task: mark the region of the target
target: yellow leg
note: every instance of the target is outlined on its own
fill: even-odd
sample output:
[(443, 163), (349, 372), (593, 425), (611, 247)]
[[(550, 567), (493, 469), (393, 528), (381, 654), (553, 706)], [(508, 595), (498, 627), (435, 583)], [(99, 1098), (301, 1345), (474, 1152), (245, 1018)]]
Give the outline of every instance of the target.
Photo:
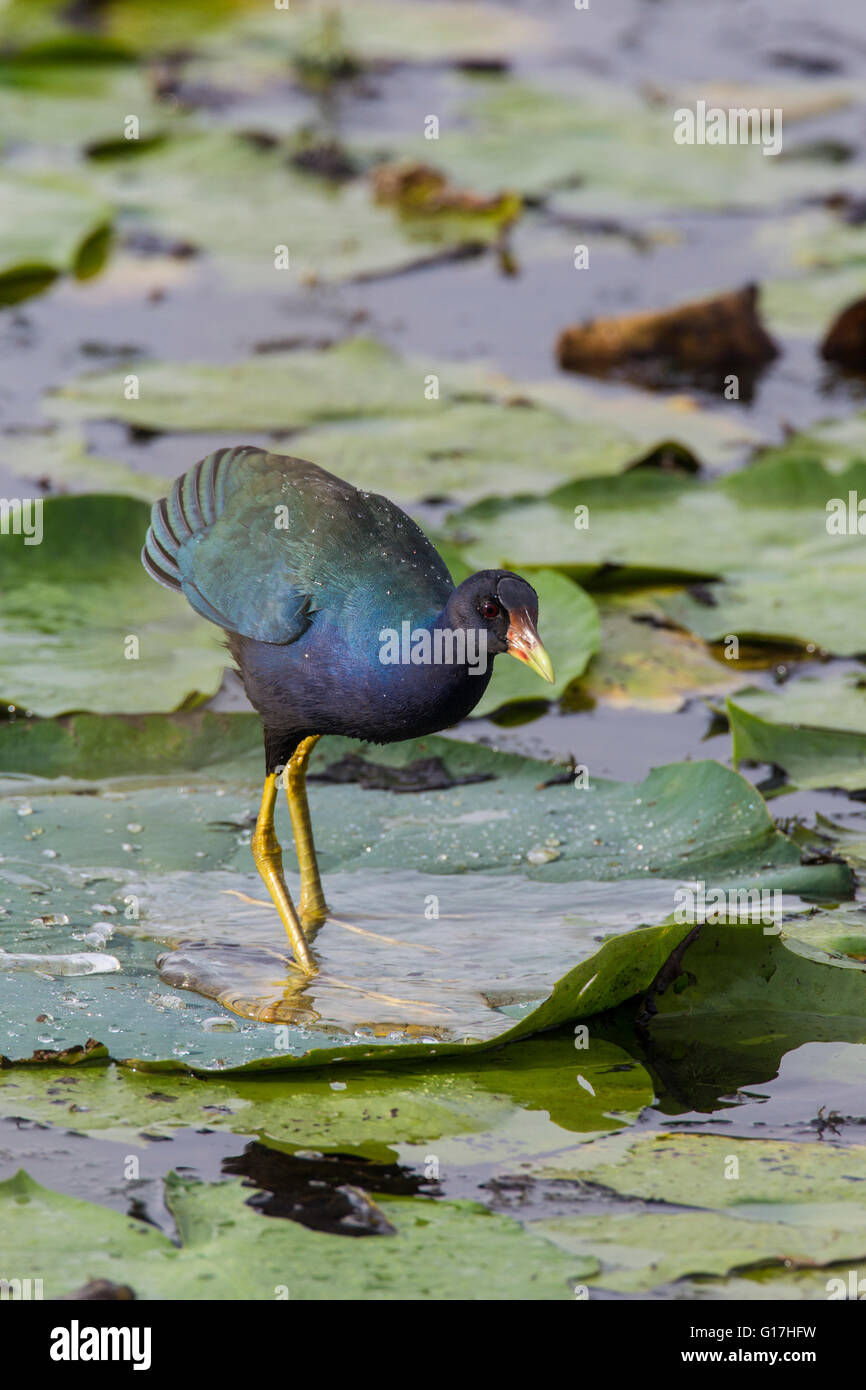
[(309, 975), (316, 971), (300, 921), (290, 898), (284, 879), (282, 865), (282, 852), (274, 830), (274, 809), (276, 797), (277, 773), (271, 773), (265, 780), (261, 806), (251, 845), (254, 861), (276, 907), (291, 942), (296, 962)]
[(327, 908), (320, 880), (306, 790), (306, 771), (311, 753), (320, 736), (314, 735), (303, 740), (288, 763), (285, 783), (301, 878), (300, 917), (306, 931), (321, 925), (327, 917)]

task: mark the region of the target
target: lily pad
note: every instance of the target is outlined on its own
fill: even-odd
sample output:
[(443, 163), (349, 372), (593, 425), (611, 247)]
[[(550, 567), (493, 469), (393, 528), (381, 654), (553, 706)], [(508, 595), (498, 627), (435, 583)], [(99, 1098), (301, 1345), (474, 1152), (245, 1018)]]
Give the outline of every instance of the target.
[(0, 436), (0, 469), (39, 487), (46, 479), (55, 492), (103, 492), (133, 497), (152, 502), (164, 495), (168, 484), (165, 478), (136, 471), (119, 462), (88, 453), (84, 437), (73, 428)]
[(84, 708), (97, 711), (167, 711), (214, 694), (221, 682), (226, 659), (214, 629), (191, 613), (182, 598), (149, 582), (139, 562), (140, 543), (148, 525), (149, 507), (133, 498), (94, 496), (36, 499), (29, 524), (33, 539), (39, 533), (35, 517), (42, 516), (40, 544), (28, 543), (28, 536), (11, 531), (0, 539), (0, 699), (43, 716)]
[(102, 196), (158, 234), (191, 243), (213, 256), (221, 272), (239, 286), (259, 286), (274, 294), (295, 292), (299, 285), (372, 276), (404, 270), (465, 248), (493, 244), (501, 231), (488, 217), (464, 215), (408, 222), (376, 202), (371, 181), (359, 176), (338, 186), (292, 166), (287, 147), (263, 148), (229, 131), (205, 131), (174, 139), (131, 159), (101, 159), (90, 175)]
[(736, 764), (744, 760), (773, 764), (786, 770), (792, 784), (802, 788), (839, 787), (856, 791), (866, 787), (866, 694), (864, 678), (855, 673), (821, 679), (805, 677), (777, 692), (747, 690), (728, 700), (727, 711), (733, 737), (733, 757)]
[(615, 473), (638, 460), (642, 451), (640, 442), (614, 422), (588, 421), (578, 429), (570, 419), (548, 408), (480, 401), (445, 403), (425, 413), (399, 419), (352, 420), (336, 426), (322, 426), (293, 436), (291, 447), (300, 457), (308, 457), (359, 487), (370, 487), (398, 500), (441, 499), (471, 501), (495, 492), (502, 494), (519, 493), (526, 487), (527, 458), (531, 456), (533, 477), (541, 489), (573, 477)]
[(661, 712), (677, 712), (691, 696), (726, 693), (741, 686), (741, 678), (728, 662), (719, 661), (702, 640), (673, 626), (657, 601), (667, 596), (666, 590), (600, 595), (598, 600), (602, 631), (601, 647), (580, 683), (580, 692), (603, 704), (618, 708), (638, 708)]
[[(115, 141), (133, 155), (147, 142), (179, 126), (179, 117), (166, 105), (156, 101), (146, 73), (126, 63), (55, 61), (34, 55), (33, 62), (0, 60), (0, 131), (5, 145), (82, 149), (98, 142)], [(134, 115), (138, 121), (137, 140), (124, 138), (126, 116)]]
[(449, 1068), (353, 1069), (343, 1089), (332, 1089), (333, 1072), (203, 1079), (176, 1072), (155, 1092), (153, 1078), (124, 1068), (109, 1067), (0, 1069), (0, 1115), (56, 1124), (73, 1112), (76, 1130), (127, 1145), (143, 1136), (169, 1137), (181, 1129), (206, 1123), (210, 1129), (247, 1135), (288, 1150), (357, 1151), (374, 1161), (394, 1162), (398, 1144), (426, 1144), (448, 1136), (492, 1134), (510, 1126), (518, 1110), (548, 1114), (559, 1132), (544, 1148), (570, 1146), (576, 1134), (582, 1138), (620, 1129), (653, 1100), (652, 1084), (645, 1070), (616, 1045), (594, 1036), (577, 1052), (572, 1038), (538, 1039), (513, 1044), (505, 1055), (476, 1054), (466, 1063), (455, 1057)]
[(601, 1274), (589, 1278), (589, 1285), (632, 1296), (689, 1276), (701, 1276), (704, 1297), (713, 1286), (703, 1283), (707, 1276), (722, 1276), (758, 1265), (784, 1270), (808, 1267), (814, 1280), (812, 1298), (827, 1298), (827, 1280), (836, 1272), (824, 1267), (861, 1260), (866, 1233), (861, 1226), (846, 1227), (844, 1213), (834, 1209), (813, 1225), (806, 1213), (800, 1222), (748, 1219), (726, 1212), (650, 1210), (570, 1218), (529, 1223), (529, 1229), (555, 1242), (564, 1251), (589, 1258), (590, 1253), (601, 1261)]
[[(401, 796), (351, 785), (312, 784), (313, 821), (333, 917), (316, 939), (323, 969), (313, 982), (299, 980), (286, 957), (283, 933), (250, 863), (249, 846), (260, 767), (257, 721), (252, 716), (195, 714), (139, 721), (80, 718), (59, 724), (15, 722), (2, 731), (2, 765), (26, 774), (5, 778), (2, 945), (20, 953), (80, 951), (82, 937), (109, 928), (103, 945), (121, 962), (121, 975), (81, 975), (72, 986), (18, 970), (4, 986), (8, 1054), (23, 1060), (36, 1048), (63, 1050), (97, 1036), (119, 1058), (208, 1070), (253, 1065), (323, 1064), (350, 1054), (360, 1061), (463, 1052), (591, 1015), (645, 990), (690, 927), (679, 923), (628, 929), (669, 915), (682, 876), (821, 896), (850, 894), (850, 873), (840, 864), (801, 866), (799, 850), (777, 831), (750, 784), (717, 763), (683, 764), (657, 770), (639, 786), (599, 782), (579, 791), (548, 765), (445, 739), (415, 741), (376, 753), (391, 768), (435, 755), (459, 783), (449, 790)], [(330, 738), (316, 747), (313, 774), (354, 747)], [(216, 1035), (205, 1026), (221, 1004), (250, 1020)], [(458, 785), (468, 772), (493, 774), (493, 780)], [(157, 943), (173, 949), (157, 977)], [(48, 1031), (28, 1021), (47, 1013), (54, 1019)], [(91, 774), (109, 767), (113, 778), (101, 784)]]
[[(866, 1180), (866, 1149), (713, 1136), (660, 1134), (644, 1138), (632, 1132), (583, 1145), (572, 1162), (542, 1168), (543, 1176), (576, 1179), (619, 1194), (624, 1204), (607, 1212), (603, 1221), (585, 1217), (530, 1225), (575, 1254), (591, 1246), (602, 1262), (602, 1272), (589, 1280), (605, 1288), (634, 1292), (689, 1275), (723, 1275), (749, 1265), (810, 1266), (863, 1258), (866, 1225), (860, 1187)], [(826, 1274), (815, 1272), (814, 1297), (826, 1297)]]
[(442, 1203), (418, 1198), (379, 1198), (376, 1204), (397, 1233), (360, 1242), (308, 1229), (297, 1222), (264, 1216), (247, 1205), (249, 1190), (238, 1181), (207, 1185), (168, 1176), (165, 1196), (180, 1234), (180, 1247), (146, 1223), (40, 1186), (23, 1171), (0, 1185), (0, 1230), (9, 1262), (15, 1269), (45, 1268), (44, 1296), (58, 1298), (81, 1286), (82, 1278), (105, 1278), (131, 1286), (138, 1298), (345, 1300), (352, 1299), (573, 1299), (573, 1283), (597, 1269), (596, 1261), (558, 1253), (544, 1240), (524, 1232), (517, 1222), (473, 1202)]
[(584, 481), (564, 486), (539, 499), (488, 499), (450, 517), (445, 534), (461, 543), (463, 557), (472, 567), (549, 565), (583, 581), (615, 578), (621, 583), (725, 578), (726, 584), (707, 593), (672, 593), (658, 604), (669, 617), (707, 640), (719, 641), (731, 634), (747, 639), (810, 643), (847, 656), (866, 650), (866, 626), (856, 596), (864, 565), (859, 536), (829, 534), (827, 504), (853, 490), (866, 491), (866, 462), (853, 462), (842, 472), (830, 472), (817, 457), (784, 455), (758, 459), (749, 469), (712, 482), (651, 470), (634, 470), (619, 477)]
[[(777, 1075), (783, 1055), (807, 1042), (866, 1043), (866, 1018), (863, 1007), (864, 969), (862, 946), (863, 926), (856, 909), (842, 907), (763, 928), (727, 921), (715, 926), (708, 920), (668, 975), (667, 988), (656, 992), (649, 1030), (653, 1074), (671, 1112), (712, 1109), (738, 1089), (766, 1083)], [(696, 1035), (702, 1041), (698, 1052), (695, 1048)], [(772, 910), (771, 898), (764, 906)]]
[(107, 256), (112, 215), (108, 206), (74, 178), (57, 174), (36, 176), (4, 171), (0, 175), (0, 306), (13, 304), (44, 290), (61, 274), (71, 274), (85, 279), (100, 269)]
[(123, 389), (124, 370), (87, 374), (46, 399), (47, 412), (61, 419), (111, 419), (150, 429), (180, 431), (296, 430), (313, 423), (384, 415), (425, 418), (445, 408), (445, 400), (470, 387), (473, 379), (465, 368), (455, 369), (451, 380), (446, 374), (441, 401), (425, 399), (425, 379), (429, 366), (407, 362), (379, 343), (359, 337), (326, 350), (268, 354), (229, 366), (202, 364), (143, 364), (135, 370), (139, 381), (139, 399), (126, 399)]
[[(643, 218), (668, 208), (767, 207), (798, 195), (832, 190), (838, 183), (838, 171), (819, 160), (780, 161), (763, 155), (760, 144), (716, 146), (709, 150), (698, 143), (679, 145), (674, 138), (674, 109), (689, 102), (684, 95), (652, 106), (637, 93), (624, 91), (622, 85), (583, 78), (579, 94), (508, 79), (485, 93), (467, 95), (458, 118), (441, 131), (436, 157), (455, 180), (486, 191), (509, 185), (531, 194), (557, 193), (557, 207), (567, 212), (606, 212)], [(401, 148), (408, 157), (423, 158), (422, 135), (407, 138)], [(725, 105), (772, 106), (767, 100), (753, 101), (754, 92)], [(837, 91), (832, 99), (843, 104), (855, 89)]]

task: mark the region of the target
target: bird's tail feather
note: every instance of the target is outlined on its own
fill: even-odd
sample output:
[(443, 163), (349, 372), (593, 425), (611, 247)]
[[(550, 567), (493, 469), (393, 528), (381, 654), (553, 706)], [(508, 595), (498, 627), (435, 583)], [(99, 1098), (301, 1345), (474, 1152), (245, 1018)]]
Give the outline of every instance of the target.
[(151, 519), (141, 556), (143, 566), (150, 576), (165, 587), (180, 590), (182, 580), (177, 558), (181, 545), (192, 536), (205, 530), (217, 520), (224, 507), (227, 478), (233, 462), (239, 457), (255, 451), (251, 446), (221, 449), (209, 455), (176, 480), (167, 496), (153, 505)]

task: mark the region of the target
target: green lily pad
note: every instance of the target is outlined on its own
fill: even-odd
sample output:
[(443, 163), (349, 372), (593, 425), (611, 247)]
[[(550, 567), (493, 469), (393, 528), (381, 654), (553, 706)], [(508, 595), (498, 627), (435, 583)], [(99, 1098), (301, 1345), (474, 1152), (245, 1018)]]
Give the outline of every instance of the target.
[[(220, 685), (226, 658), (213, 628), (197, 618), (180, 597), (149, 582), (139, 563), (140, 543), (148, 525), (149, 507), (133, 498), (95, 496), (38, 500), (42, 518), (41, 544), (28, 544), (25, 533), (0, 536), (0, 697), (4, 702), (45, 716), (85, 708), (99, 712), (169, 710), (214, 694)], [(33, 538), (38, 534), (34, 512), (29, 525)]]
[(677, 712), (691, 696), (721, 694), (736, 689), (742, 682), (730, 663), (719, 661), (700, 638), (673, 627), (657, 601), (666, 597), (666, 591), (647, 591), (630, 594), (613, 594), (598, 596), (602, 633), (601, 646), (579, 684), (580, 693), (614, 708), (638, 708), (661, 712)]
[[(203, 1070), (254, 1065), (324, 1064), (350, 1054), (360, 1061), (454, 1053), (525, 1035), (606, 1009), (646, 989), (689, 925), (676, 923), (627, 930), (670, 915), (676, 883), (689, 874), (716, 884), (753, 885), (818, 896), (850, 894), (850, 874), (842, 864), (801, 866), (799, 849), (776, 830), (757, 794), (742, 778), (713, 762), (659, 768), (639, 786), (595, 781), (587, 788), (538, 784), (558, 778), (552, 766), (445, 739), (425, 739), (378, 751), (383, 767), (401, 767), (434, 756), (458, 783), (449, 790), (397, 797), (391, 792), (312, 783), (313, 816), (332, 917), (317, 939), (322, 974), (304, 984), (289, 969), (282, 931), (250, 862), (249, 841), (261, 765), (255, 717), (202, 714), (140, 720), (78, 718), (57, 724), (16, 722), (0, 730), (0, 763), (7, 771), (0, 814), (5, 827), (0, 939), (11, 952), (75, 953), (95, 923), (122, 972), (55, 979), (16, 970), (4, 988), (9, 1054), (23, 1060), (37, 1048), (61, 1051), (96, 1036), (117, 1058)], [(327, 739), (315, 749), (314, 774), (354, 749), (347, 740)], [(222, 1002), (245, 1020), (228, 1033), (208, 1030)], [(172, 949), (160, 980), (155, 969), (156, 943)], [(459, 778), (480, 772), (494, 779), (461, 786)], [(51, 1014), (49, 1032), (28, 1019)], [(107, 783), (92, 780), (94, 770), (112, 772)], [(287, 856), (289, 890), (297, 884)]]
[[(544, 1167), (538, 1175), (598, 1184), (623, 1198), (623, 1209), (606, 1212), (604, 1219), (582, 1217), (531, 1223), (531, 1227), (578, 1254), (591, 1247), (602, 1263), (602, 1270), (589, 1281), (614, 1290), (637, 1292), (686, 1276), (724, 1275), (750, 1265), (811, 1266), (864, 1258), (866, 1231), (861, 1186), (866, 1180), (866, 1149), (713, 1136), (661, 1134), (643, 1138), (631, 1132), (582, 1146), (571, 1163)], [(826, 1273), (814, 1271), (814, 1297), (826, 1297)], [(659, 1204), (647, 1212), (643, 1202)]]
[(820, 679), (808, 676), (777, 691), (745, 690), (726, 703), (733, 739), (733, 757), (736, 764), (745, 760), (768, 763), (784, 768), (792, 784), (802, 788), (839, 787), (854, 791), (866, 787), (866, 694), (864, 678), (854, 673)]
[[(676, 94), (654, 106), (619, 84), (594, 81), (583, 75), (579, 92), (559, 92), (509, 78), (491, 90), (468, 95), (457, 118), (441, 130), (436, 156), (455, 180), (486, 190), (507, 185), (534, 195), (557, 191), (557, 207), (566, 212), (646, 217), (669, 208), (767, 207), (807, 192), (830, 191), (838, 185), (838, 171), (819, 160), (782, 161), (764, 156), (759, 145), (718, 145), (710, 151), (698, 144), (680, 145), (674, 139), (674, 110), (686, 104), (694, 108), (694, 94)], [(773, 100), (755, 100), (753, 91), (742, 97), (734, 88), (722, 105), (773, 106)], [(406, 137), (402, 149), (409, 156), (422, 157), (423, 135)], [(851, 86), (828, 95), (829, 102), (842, 104), (856, 93)], [(785, 122), (796, 118), (794, 101), (785, 104)], [(706, 99), (706, 88), (695, 94)]]
[(0, 175), (0, 306), (13, 304), (44, 290), (61, 274), (71, 274), (85, 279), (100, 269), (107, 255), (112, 217), (109, 207), (74, 178), (57, 174), (36, 176), (4, 171)]
[(782, 1221), (796, 1205), (805, 1210), (815, 1202), (849, 1204), (860, 1211), (857, 1226), (866, 1224), (859, 1183), (866, 1183), (866, 1146), (833, 1147), (823, 1143), (733, 1138), (729, 1136), (664, 1133), (646, 1136), (631, 1129), (581, 1146), (567, 1165), (543, 1166), (543, 1175), (574, 1178), (595, 1183), (626, 1197), (691, 1207), (751, 1208), (751, 1212), (737, 1212), (760, 1220), (773, 1207), (778, 1208)]
[(338, 6), (319, 0), (293, 6), (291, 18), (258, 13), (240, 27), (240, 33), (271, 43), (297, 56), (319, 40), (324, 16), (339, 13), (339, 38), (346, 52), (365, 62), (398, 61), (453, 61), (469, 58), (508, 58), (539, 47), (550, 34), (542, 18), (522, 14), (509, 7), (482, 0), (422, 0), (409, 9), (399, 0), (353, 0)]
[[(325, 350), (269, 354), (235, 365), (144, 363), (134, 369), (139, 379), (139, 399), (126, 400), (117, 369), (84, 375), (45, 399), (47, 413), (62, 420), (111, 419), (154, 430), (293, 430), (288, 448), (298, 457), (308, 457), (360, 487), (371, 487), (404, 502), (428, 498), (465, 500), (496, 494), (520, 493), (526, 486), (526, 452), (531, 452), (538, 484), (614, 473), (683, 446), (659, 444), (679, 417), (673, 408), (658, 410), (652, 402), (644, 419), (632, 408), (624, 412), (618, 399), (590, 405), (578, 388), (578, 401), (568, 394), (558, 403), (533, 405), (516, 386), (478, 366), (403, 359), (373, 340), (355, 339)], [(735, 439), (696, 412), (700, 427), (684, 412), (709, 461), (720, 460)], [(438, 379), (439, 399), (427, 399), (427, 384), (432, 374)]]
[(467, 1063), (456, 1057), (449, 1068), (384, 1070), (353, 1068), (342, 1090), (331, 1088), (333, 1072), (203, 1079), (176, 1072), (155, 1092), (153, 1077), (115, 1067), (0, 1069), (0, 1115), (23, 1117), (34, 1122), (59, 1124), (73, 1113), (76, 1130), (127, 1145), (146, 1135), (168, 1137), (181, 1129), (200, 1126), (250, 1136), (288, 1150), (356, 1151), (377, 1162), (394, 1162), (399, 1144), (427, 1144), (445, 1137), (485, 1133), (488, 1148), (499, 1132), (510, 1128), (518, 1110), (550, 1115), (552, 1136), (548, 1136), (544, 1151), (573, 1144), (573, 1135), (592, 1136), (622, 1128), (653, 1100), (652, 1085), (646, 1071), (615, 1044), (593, 1037), (577, 1052), (572, 1038), (536, 1039), (512, 1045), (505, 1056), (478, 1053)]
[(712, 482), (648, 469), (566, 485), (539, 499), (487, 499), (448, 518), (445, 534), (459, 543), (468, 565), (553, 566), (580, 580), (609, 579), (612, 565), (620, 583), (724, 578), (726, 583), (707, 594), (672, 593), (657, 600), (667, 616), (709, 641), (720, 641), (732, 633), (742, 639), (808, 642), (847, 656), (866, 650), (866, 626), (856, 596), (864, 565), (859, 537), (829, 534), (827, 503), (854, 490), (866, 491), (866, 462), (853, 462), (842, 472), (830, 472), (815, 456), (762, 457), (746, 470)]
[(0, 1232), (10, 1265), (17, 1269), (44, 1268), (44, 1296), (63, 1297), (90, 1279), (104, 1278), (131, 1286), (138, 1298), (343, 1300), (390, 1299), (573, 1299), (573, 1283), (597, 1269), (597, 1261), (558, 1253), (547, 1242), (522, 1230), (518, 1223), (472, 1202), (443, 1203), (421, 1198), (380, 1198), (376, 1203), (397, 1234), (356, 1241), (308, 1229), (292, 1221), (264, 1216), (247, 1205), (249, 1190), (237, 1181), (208, 1185), (168, 1177), (165, 1197), (178, 1227), (180, 1247), (146, 1223), (42, 1187), (22, 1171), (0, 1185)]
[(90, 48), (95, 56), (118, 49), (129, 54), (171, 51), (195, 45), (216, 56), (226, 49), (244, 54), (247, 48), (274, 52), (281, 62), (315, 42), (327, 17), (339, 13), (340, 37), (347, 51), (366, 61), (390, 60), (425, 61), (520, 54), (542, 41), (548, 31), (542, 22), (486, 0), (444, 1), (416, 0), (410, 12), (399, 0), (355, 0), (342, 6), (326, 0), (293, 0), (289, 8), (264, 7), (256, 0), (185, 0), (180, 7), (171, 0), (154, 0), (145, 16), (136, 0), (110, 0), (100, 7), (100, 22), (97, 34), (70, 33), (68, 7), (64, 0), (7, 0), (3, 13), (3, 38), (14, 44), (30, 44), (74, 37), (84, 53)]
[(827, 1280), (838, 1272), (824, 1267), (862, 1260), (866, 1230), (858, 1226), (845, 1228), (846, 1208), (825, 1213), (823, 1221), (813, 1224), (805, 1216), (802, 1222), (747, 1219), (728, 1213), (654, 1210), (552, 1220), (529, 1223), (528, 1229), (555, 1242), (565, 1252), (601, 1260), (601, 1273), (588, 1279), (589, 1286), (632, 1295), (646, 1292), (673, 1281), (700, 1275), (703, 1296), (715, 1286), (704, 1282), (708, 1276), (722, 1276), (757, 1265), (786, 1270), (800, 1266), (810, 1268), (813, 1281), (811, 1298), (827, 1298)]
[(429, 497), (463, 501), (475, 500), (494, 491), (502, 494), (519, 493), (526, 487), (526, 459), (531, 456), (534, 481), (542, 488), (570, 478), (618, 472), (638, 460), (641, 443), (614, 422), (589, 421), (578, 430), (570, 419), (546, 407), (510, 406), (488, 401), (445, 402), (424, 413), (401, 419), (352, 420), (336, 426), (323, 426), (294, 435), (290, 447), (301, 457), (308, 457), (359, 487), (370, 487), (395, 499), (409, 501)]
[(156, 233), (193, 244), (213, 256), (221, 272), (239, 287), (258, 286), (273, 294), (290, 293), (310, 283), (368, 277), (407, 269), (468, 246), (496, 243), (501, 229), (488, 217), (478, 215), (427, 217), (415, 222), (400, 218), (393, 209), (377, 204), (370, 179), (359, 177), (337, 186), (292, 166), (288, 147), (263, 148), (229, 131), (205, 131), (170, 140), (131, 159), (102, 159), (90, 170), (93, 183), (105, 198)]
[[(115, 140), (131, 154), (141, 150), (146, 142), (167, 133), (178, 125), (178, 117), (165, 105), (156, 101), (146, 73), (129, 65), (108, 62), (40, 61), (35, 57), (33, 62), (0, 60), (0, 129), (5, 144), (81, 149), (92, 144)], [(124, 123), (128, 115), (134, 115), (138, 121), (138, 140), (124, 139)]]
[(832, 321), (843, 308), (866, 293), (866, 269), (861, 228), (850, 225), (826, 208), (810, 207), (791, 212), (777, 223), (773, 232), (765, 225), (756, 229), (755, 248), (759, 254), (772, 258), (775, 276), (762, 287), (762, 309), (772, 332), (797, 337), (808, 337), (814, 342), (824, 336)]
[(114, 460), (102, 458), (88, 453), (84, 437), (73, 428), (62, 428), (46, 432), (0, 437), (0, 469), (36, 486), (46, 478), (55, 492), (105, 492), (153, 502), (165, 494), (168, 483), (164, 477), (138, 472)]
[(229, 366), (201, 364), (143, 364), (135, 370), (139, 380), (139, 399), (125, 399), (118, 370), (88, 374), (46, 398), (47, 412), (60, 419), (112, 419), (155, 430), (220, 431), (297, 429), (317, 422), (385, 415), (422, 417), (440, 412), (461, 388), (468, 389), (473, 379), (465, 368), (452, 369), (452, 377), (445, 376), (442, 400), (425, 400), (425, 376), (430, 369), (424, 364), (406, 362), (385, 346), (368, 339), (353, 339), (326, 350), (268, 354)]
[(667, 1097), (666, 1108), (671, 1112), (713, 1109), (734, 1090), (766, 1082), (777, 1076), (783, 1055), (807, 1042), (865, 1043), (866, 1031), (863, 1003), (864, 975), (863, 926), (855, 908), (843, 907), (761, 928), (728, 921), (716, 926), (706, 921), (697, 939), (687, 947), (666, 989), (655, 996), (655, 1009), (650, 1026), (652, 1070)]
[[(574, 421), (581, 431), (589, 424), (604, 423), (627, 431), (636, 441), (638, 455), (661, 453), (664, 462), (672, 459), (681, 468), (683, 448), (708, 467), (742, 461), (744, 452), (762, 444), (761, 436), (741, 419), (733, 418), (723, 410), (702, 409), (691, 396), (682, 394), (662, 398), (644, 390), (618, 383), (613, 385), (586, 382), (573, 375), (564, 373), (551, 380), (512, 383), (491, 375), (488, 386), (501, 395), (518, 395), (537, 404), (547, 406)], [(596, 468), (593, 475), (598, 476), (605, 470)]]

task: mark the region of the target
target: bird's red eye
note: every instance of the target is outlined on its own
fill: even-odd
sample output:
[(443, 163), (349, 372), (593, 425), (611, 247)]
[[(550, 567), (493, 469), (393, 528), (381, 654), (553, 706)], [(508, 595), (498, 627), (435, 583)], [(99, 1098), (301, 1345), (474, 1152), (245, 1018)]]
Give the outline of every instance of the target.
[(491, 600), (487, 600), (482, 603), (480, 610), (482, 616), (486, 619), (494, 619), (500, 614), (500, 608), (498, 604)]

